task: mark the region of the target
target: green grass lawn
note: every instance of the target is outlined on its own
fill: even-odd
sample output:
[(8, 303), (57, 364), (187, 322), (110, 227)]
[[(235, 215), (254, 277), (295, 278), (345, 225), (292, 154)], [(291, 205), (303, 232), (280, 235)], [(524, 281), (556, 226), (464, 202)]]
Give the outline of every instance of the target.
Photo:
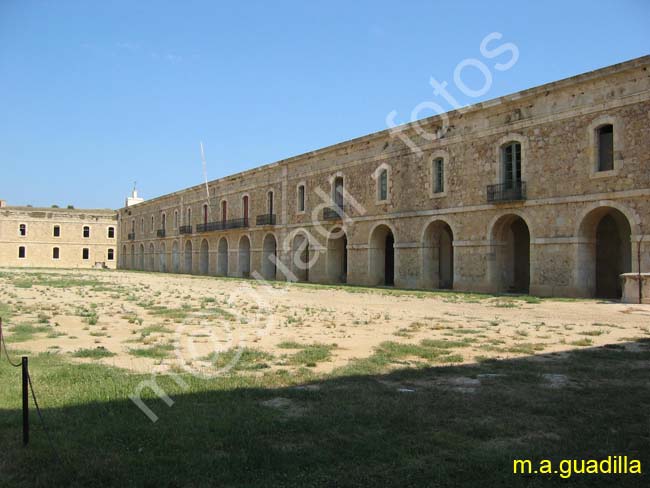
[(159, 418), (154, 424), (127, 398), (147, 375), (137, 375), (95, 364), (71, 364), (54, 354), (33, 356), (30, 361), (33, 381), (50, 433), (65, 464), (60, 465), (32, 411), (32, 442), (26, 449), (21, 446), (20, 372), (0, 360), (0, 487), (92, 486), (211, 487), (310, 487), (314, 486), (377, 487), (445, 487), (648, 486), (648, 476), (583, 475), (570, 478), (512, 475), (512, 459), (602, 458), (620, 453), (642, 460), (645, 472), (650, 466), (650, 342), (640, 341), (634, 351), (622, 347), (582, 348), (547, 361), (525, 359), (482, 362), (476, 365), (447, 365), (379, 373), (382, 355), (443, 354), (450, 344), (425, 342), (412, 351), (401, 350), (389, 343), (380, 348), (373, 363), (356, 362), (325, 377), (317, 377), (304, 368), (295, 373), (275, 372), (255, 376), (239, 374), (204, 381), (184, 374), (187, 390), (165, 375), (156, 380), (175, 402), (170, 408), (149, 390), (142, 397)]

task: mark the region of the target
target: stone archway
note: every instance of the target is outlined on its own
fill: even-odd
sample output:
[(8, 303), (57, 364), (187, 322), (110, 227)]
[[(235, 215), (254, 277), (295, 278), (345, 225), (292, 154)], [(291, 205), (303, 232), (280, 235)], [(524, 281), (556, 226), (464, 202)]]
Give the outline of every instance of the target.
[(191, 274), (193, 270), (193, 255), (192, 257), (193, 250), (192, 241), (188, 240), (185, 244), (184, 253), (184, 270), (183, 268), (184, 273)]
[(262, 275), (265, 280), (272, 280), (276, 279), (277, 265), (277, 240), (273, 234), (267, 234), (264, 239), (263, 243), (262, 262)]
[(603, 206), (591, 210), (583, 219), (580, 225), (577, 262), (578, 278), (578, 284), (584, 286), (584, 292), (587, 296), (614, 299), (619, 299), (622, 295), (622, 284), (619, 276), (632, 270), (632, 257), (631, 226), (627, 217), (619, 210), (613, 207)]
[(138, 265), (138, 269), (140, 270), (144, 270), (145, 268), (145, 249), (144, 244), (140, 244), (139, 248)]
[(491, 238), (494, 249), (494, 268), (491, 274), (494, 287), (497, 292), (520, 293), (528, 293), (530, 288), (530, 235), (529, 226), (523, 218), (516, 214), (507, 214), (499, 218), (492, 227)]
[(373, 229), (370, 237), (368, 253), (369, 253), (368, 274), (370, 285), (376, 285), (393, 286), (395, 275), (395, 237), (391, 228), (385, 224), (380, 224)]
[(167, 263), (166, 246), (165, 242), (160, 243), (159, 254), (159, 271), (163, 273), (167, 272)]
[(238, 255), (238, 273), (240, 277), (244, 277), (246, 278), (250, 277), (251, 264), (250, 247), (250, 239), (245, 235), (240, 238), (239, 244)]
[(172, 247), (172, 270), (175, 274), (180, 272), (180, 256), (179, 245), (177, 241), (174, 241)]
[(206, 238), (201, 241), (199, 252), (199, 273), (202, 275), (207, 275), (209, 272), (209, 244)]
[(328, 281), (332, 283), (347, 283), (348, 260), (347, 243), (347, 236), (344, 230), (340, 228), (336, 228), (329, 234), (327, 242), (327, 273)]
[(298, 281), (305, 282), (309, 281), (310, 250), (309, 239), (304, 233), (297, 233), (292, 240), (291, 261), (291, 268), (297, 280)]
[(147, 270), (150, 271), (155, 271), (155, 251), (154, 244), (150, 242), (149, 246)]
[(227, 239), (223, 236), (219, 241), (218, 245), (217, 266), (217, 275), (222, 276), (228, 276), (229, 258), (229, 248)]
[(422, 242), (422, 265), (421, 269), (422, 277), (422, 288), (429, 288), (452, 289), (454, 278), (454, 255), (453, 242), (454, 238), (452, 229), (447, 222), (441, 220), (437, 220), (427, 225), (424, 232)]

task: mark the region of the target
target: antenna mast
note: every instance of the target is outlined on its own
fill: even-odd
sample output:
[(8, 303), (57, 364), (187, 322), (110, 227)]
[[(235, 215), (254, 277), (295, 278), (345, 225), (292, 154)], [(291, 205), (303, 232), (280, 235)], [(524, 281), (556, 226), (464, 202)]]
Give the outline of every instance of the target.
[(200, 141), (200, 146), (202, 162), (203, 173), (205, 185), (206, 194), (206, 198), (208, 205), (210, 204), (209, 189), (208, 185), (207, 172), (207, 165), (204, 152), (202, 141)]

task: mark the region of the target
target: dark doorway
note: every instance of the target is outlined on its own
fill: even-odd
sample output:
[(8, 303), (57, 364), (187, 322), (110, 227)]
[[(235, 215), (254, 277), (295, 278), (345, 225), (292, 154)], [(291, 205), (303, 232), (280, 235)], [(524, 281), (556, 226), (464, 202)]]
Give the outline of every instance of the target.
[(529, 293), (530, 271), (530, 236), (528, 228), (523, 219), (519, 218), (512, 223), (511, 228), (514, 253), (513, 257), (514, 261), (514, 273), (511, 291), (517, 293)]
[(385, 277), (384, 284), (387, 286), (394, 286), (394, 237), (392, 233), (388, 233), (385, 240)]
[(607, 215), (602, 218), (597, 227), (596, 234), (596, 296), (603, 298), (612, 298), (617, 299), (622, 296), (622, 287), (619, 275), (630, 270), (629, 259), (629, 253), (625, 252), (624, 246), (629, 245), (629, 234), (626, 243), (619, 226), (614, 218), (610, 215)]
[(343, 239), (343, 252), (342, 265), (343, 269), (342, 274), (342, 282), (345, 283), (347, 282), (348, 259), (347, 248), (347, 238), (344, 234)]

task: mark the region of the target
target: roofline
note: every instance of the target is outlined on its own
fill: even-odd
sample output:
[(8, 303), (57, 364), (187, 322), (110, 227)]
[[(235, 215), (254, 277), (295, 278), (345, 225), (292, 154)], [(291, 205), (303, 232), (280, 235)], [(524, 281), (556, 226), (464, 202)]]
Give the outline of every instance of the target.
[(0, 208), (0, 212), (5, 210), (24, 211), (40, 211), (53, 212), (76, 213), (91, 213), (110, 214), (114, 214), (118, 211), (113, 209), (108, 208), (100, 209), (88, 209), (76, 208), (72, 209), (59, 207), (60, 208), (44, 207), (20, 206), (5, 206)]
[[(556, 90), (592, 80), (607, 75), (619, 73), (643, 66), (650, 65), (650, 54), (636, 58), (543, 84), (499, 97), (456, 109), (440, 114), (399, 125), (393, 128), (385, 129), (323, 147), (263, 165), (209, 181), (208, 185), (246, 176), (292, 163), (299, 160), (324, 154), (346, 146), (364, 141), (370, 141), (380, 137), (384, 137), (389, 134), (391, 130), (409, 130), (417, 124), (430, 123), (443, 118), (448, 118), (459, 114), (463, 115), (507, 103), (532, 97), (548, 90)], [(188, 191), (200, 189), (206, 183), (201, 183), (170, 193), (158, 196), (128, 207), (121, 207), (121, 209), (129, 208), (177, 195)]]

